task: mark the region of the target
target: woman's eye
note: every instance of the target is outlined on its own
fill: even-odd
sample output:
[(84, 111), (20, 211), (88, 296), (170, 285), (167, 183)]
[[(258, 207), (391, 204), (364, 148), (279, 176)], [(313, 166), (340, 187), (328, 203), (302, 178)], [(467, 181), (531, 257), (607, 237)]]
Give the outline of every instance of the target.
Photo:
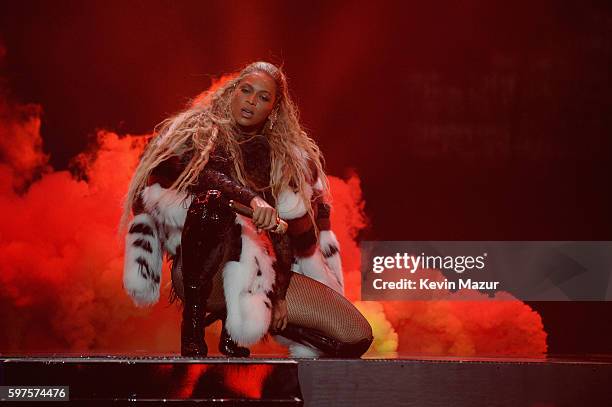
[(247, 93), (249, 92), (248, 88), (241, 88), (241, 90), (243, 93)]
[(263, 94), (260, 98), (264, 101), (269, 101), (269, 97), (264, 95)]

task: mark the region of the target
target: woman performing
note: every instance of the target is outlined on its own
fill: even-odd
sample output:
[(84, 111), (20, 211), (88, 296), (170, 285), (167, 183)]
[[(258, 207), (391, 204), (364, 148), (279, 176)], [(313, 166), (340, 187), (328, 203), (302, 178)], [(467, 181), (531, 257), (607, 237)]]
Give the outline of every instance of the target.
[(172, 259), (173, 295), (183, 301), (181, 332), (181, 352), (183, 356), (204, 357), (208, 351), (204, 338), (204, 326), (219, 318), (223, 324), (219, 350), (229, 356), (249, 356), (248, 346), (257, 342), (269, 332), (288, 345), (293, 356), (360, 357), (372, 343), (372, 328), (355, 307), (342, 296), (343, 282), (337, 242), (329, 223), (328, 182), (323, 170), (321, 153), (315, 142), (301, 129), (296, 109), (289, 96), (285, 75), (277, 66), (257, 61), (197, 98), (187, 110), (163, 122), (146, 148), (130, 184), (122, 221), (124, 225), (133, 211), (126, 239), (124, 286), (137, 305), (148, 305), (158, 301), (164, 250)]

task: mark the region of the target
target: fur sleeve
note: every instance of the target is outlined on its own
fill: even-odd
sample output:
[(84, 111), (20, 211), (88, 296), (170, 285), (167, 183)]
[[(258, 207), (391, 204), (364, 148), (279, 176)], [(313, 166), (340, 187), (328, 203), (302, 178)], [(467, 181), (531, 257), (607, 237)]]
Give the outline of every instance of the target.
[(156, 303), (159, 298), (163, 253), (156, 225), (152, 216), (147, 213), (141, 213), (134, 218), (130, 224), (125, 240), (126, 250), (125, 254), (123, 284), (126, 291), (132, 298), (135, 304), (139, 306), (144, 306)]
[[(316, 243), (317, 247), (313, 250), (303, 250), (304, 255), (297, 255), (294, 271), (312, 278), (328, 286), (338, 292), (344, 295), (344, 282), (342, 266), (340, 256), (340, 245), (335, 235), (328, 226), (325, 230), (321, 227), (319, 239)], [(277, 204), (277, 210), (281, 218), (287, 221), (292, 229), (292, 223), (298, 223), (308, 216), (306, 205), (298, 193), (289, 189), (280, 192)], [(319, 176), (314, 183), (306, 191), (309, 199), (314, 199), (311, 205), (319, 205), (316, 197), (320, 196), (324, 186)], [(301, 230), (297, 239), (308, 238), (309, 232)], [(322, 223), (329, 225), (329, 203), (327, 207), (327, 221)], [(317, 219), (317, 224), (321, 223)], [(310, 234), (315, 234), (312, 230)]]
[(186, 217), (188, 208), (192, 198), (184, 193), (178, 193), (172, 190), (163, 188), (157, 183), (145, 188), (142, 194), (145, 211), (153, 216), (160, 232), (160, 238), (163, 243), (164, 249), (171, 255), (176, 255), (177, 249), (180, 244), (182, 230)]
[(161, 187), (158, 182), (145, 188), (141, 195), (143, 206), (143, 212), (134, 217), (130, 224), (125, 240), (125, 253), (123, 282), (125, 290), (131, 297), (136, 305), (141, 306), (152, 305), (159, 300), (164, 250), (171, 255), (175, 255), (181, 242), (182, 230), (190, 200), (187, 196)]

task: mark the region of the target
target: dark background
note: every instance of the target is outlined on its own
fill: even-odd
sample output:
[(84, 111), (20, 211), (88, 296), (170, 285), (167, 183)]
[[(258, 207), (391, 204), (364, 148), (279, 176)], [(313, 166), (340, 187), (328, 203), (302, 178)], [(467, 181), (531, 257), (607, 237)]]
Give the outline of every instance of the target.
[[(345, 176), (355, 170), (360, 177), (371, 225), (361, 237), (372, 240), (612, 240), (611, 160), (612, 2), (494, 1), (439, 2), (303, 1), (130, 1), (126, 2), (90, 1), (0, 1), (0, 38), (7, 52), (0, 67), (12, 100), (43, 105), (42, 137), (55, 169), (65, 169), (73, 156), (89, 146), (98, 127), (133, 134), (146, 133), (210, 84), (210, 77), (234, 70), (253, 60), (264, 59), (283, 64), (304, 123), (325, 154), (330, 175)], [(530, 303), (543, 317), (551, 353), (612, 353), (610, 303)]]

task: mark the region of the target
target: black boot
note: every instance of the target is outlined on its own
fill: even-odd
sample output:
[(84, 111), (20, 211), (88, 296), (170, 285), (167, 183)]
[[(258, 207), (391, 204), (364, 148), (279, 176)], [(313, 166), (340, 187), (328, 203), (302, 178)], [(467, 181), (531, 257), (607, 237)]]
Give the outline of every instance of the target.
[(355, 343), (344, 343), (328, 336), (319, 331), (292, 324), (288, 324), (286, 328), (278, 334), (297, 342), (306, 345), (312, 346), (324, 352), (324, 357), (339, 358), (358, 358), (366, 352), (373, 341), (373, 337), (365, 338)]
[(181, 328), (181, 355), (191, 357), (207, 357), (207, 348), (204, 338), (204, 326), (207, 300), (212, 290), (212, 280), (219, 267), (223, 258), (225, 233), (232, 219), (226, 215), (230, 210), (223, 212), (221, 206), (221, 199), (219, 191), (209, 191), (205, 196), (195, 198), (189, 208), (185, 222), (181, 241), (182, 271), (184, 291), (184, 303)]
[(202, 292), (201, 287), (196, 284), (184, 285), (184, 294), (185, 298), (182, 316), (181, 333), (181, 355), (189, 357), (206, 357), (208, 349), (204, 339), (204, 320), (206, 301), (202, 301)]
[(219, 345), (219, 351), (223, 354), (229, 357), (250, 357), (250, 351), (248, 348), (239, 346), (230, 336), (225, 327), (225, 319), (223, 319), (223, 325)]

